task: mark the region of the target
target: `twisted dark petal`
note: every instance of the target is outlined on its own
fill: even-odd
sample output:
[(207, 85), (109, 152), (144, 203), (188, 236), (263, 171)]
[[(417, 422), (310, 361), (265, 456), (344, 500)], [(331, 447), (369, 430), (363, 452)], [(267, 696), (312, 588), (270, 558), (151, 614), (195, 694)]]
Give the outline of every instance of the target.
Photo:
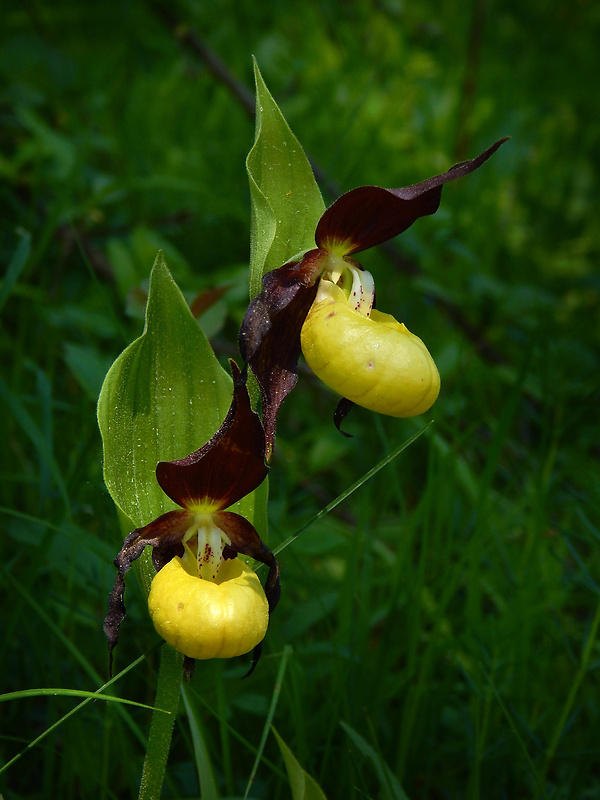
[(443, 174), (435, 176), (415, 185), (398, 189), (388, 189), (372, 186), (359, 187), (341, 196), (325, 211), (318, 224), (315, 239), (318, 247), (327, 249), (345, 243), (344, 254), (348, 255), (362, 251), (393, 238), (407, 229), (419, 218), (436, 212), (440, 203), (442, 187), (446, 183), (469, 174), (479, 168), (508, 138), (503, 138), (474, 159), (456, 164)]
[[(281, 592), (278, 564), (273, 554), (262, 541), (252, 524), (243, 517), (233, 512), (224, 512), (214, 513), (213, 522), (230, 537), (231, 543), (231, 548), (240, 554), (246, 555), (267, 565), (269, 569), (264, 589), (269, 607), (269, 615), (273, 612), (280, 598)], [(250, 676), (258, 664), (262, 651), (262, 641), (253, 650), (251, 665), (248, 672), (242, 677), (246, 678)]]
[(250, 522), (240, 515), (233, 512), (224, 511), (213, 514), (213, 521), (220, 529), (228, 535), (231, 541), (231, 548), (239, 554), (248, 556), (266, 565), (269, 569), (265, 586), (265, 593), (269, 606), (269, 614), (274, 610), (280, 598), (281, 593), (278, 563), (273, 554), (262, 541), (254, 527)]
[(297, 368), (300, 351), (300, 330), (317, 293), (317, 279), (322, 268), (323, 253), (317, 249), (306, 253), (301, 262), (292, 262), (266, 274), (263, 279), (263, 290), (249, 305), (240, 330), (239, 345), (242, 358), (251, 368), (260, 386), (262, 399), (262, 411), (266, 442), (266, 456), (268, 461), (273, 451), (277, 414), (283, 401), (297, 381)]
[(346, 438), (352, 438), (352, 434), (347, 433), (341, 429), (341, 425), (346, 416), (347, 416), (356, 403), (346, 398), (342, 398), (338, 403), (334, 412), (334, 423), (339, 432)]
[(205, 445), (185, 458), (168, 462), (159, 462), (156, 471), (157, 480), (164, 492), (175, 502), (185, 508), (195, 505), (205, 504), (210, 511), (227, 508), (257, 488), (267, 475), (268, 469), (265, 463), (265, 436), (260, 419), (252, 410), (244, 378), (235, 362), (230, 362), (234, 380), (234, 392), (231, 406), (221, 427)]
[[(112, 674), (113, 650), (117, 643), (120, 625), (126, 614), (124, 599), (125, 585), (124, 576), (130, 569), (133, 562), (139, 557), (146, 546), (153, 546), (155, 553), (170, 554), (180, 544), (195, 515), (186, 511), (174, 510), (161, 515), (146, 526), (134, 530), (125, 538), (122, 548), (113, 562), (117, 568), (117, 575), (114, 586), (109, 596), (108, 612), (104, 621), (104, 631), (108, 641), (110, 665), (110, 673)], [(160, 566), (171, 559), (167, 558)]]
[(254, 671), (260, 659), (262, 652), (263, 647), (263, 643), (261, 640), (254, 648), (252, 652), (252, 659), (250, 667), (246, 673), (242, 677), (242, 679), (248, 678)]

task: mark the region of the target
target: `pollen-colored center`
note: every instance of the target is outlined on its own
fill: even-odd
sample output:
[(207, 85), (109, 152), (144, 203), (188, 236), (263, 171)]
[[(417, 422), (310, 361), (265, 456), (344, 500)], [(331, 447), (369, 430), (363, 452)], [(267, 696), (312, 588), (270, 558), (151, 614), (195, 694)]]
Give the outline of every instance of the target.
[(329, 269), (324, 272), (320, 282), (316, 302), (326, 299), (330, 294), (329, 290), (332, 284), (341, 290), (346, 298), (350, 308), (365, 317), (369, 318), (374, 304), (375, 294), (374, 280), (371, 273), (360, 268), (357, 262), (353, 263), (337, 257), (330, 256)]
[(183, 560), (185, 569), (192, 575), (214, 582), (216, 581), (219, 570), (224, 560), (223, 555), (224, 546), (232, 544), (230, 538), (219, 528), (215, 525), (212, 516), (207, 514), (196, 514), (192, 523), (183, 538), (185, 553)]

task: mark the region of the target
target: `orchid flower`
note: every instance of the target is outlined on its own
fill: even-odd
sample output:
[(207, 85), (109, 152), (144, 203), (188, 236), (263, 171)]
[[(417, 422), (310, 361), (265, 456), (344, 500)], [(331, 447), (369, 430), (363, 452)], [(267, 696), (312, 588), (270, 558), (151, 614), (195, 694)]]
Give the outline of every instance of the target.
[[(206, 444), (183, 459), (158, 463), (156, 470), (157, 481), (167, 496), (182, 508), (164, 514), (128, 535), (115, 561), (118, 575), (109, 599), (109, 609), (104, 625), (111, 655), (118, 638), (119, 627), (125, 615), (124, 594), (124, 576), (147, 545), (153, 547), (153, 562), (157, 572), (152, 582), (148, 601), (149, 611), (156, 629), (163, 638), (190, 659), (229, 658), (254, 650), (251, 672), (258, 660), (271, 613), (279, 600), (280, 592), (278, 565), (272, 553), (264, 544), (252, 524), (240, 515), (226, 509), (257, 488), (268, 474), (265, 462), (265, 437), (260, 419), (252, 410), (245, 382), (234, 362), (230, 362), (235, 383), (232, 403), (222, 426)], [(264, 591), (257, 576), (237, 555), (246, 555), (267, 565), (269, 570)]]
[(326, 209), (316, 226), (315, 247), (263, 277), (263, 290), (250, 304), (241, 327), (239, 341), (241, 355), (254, 373), (261, 389), (267, 459), (272, 453), (277, 415), (281, 404), (296, 382), (299, 355), (302, 351), (309, 366), (322, 381), (343, 396), (336, 411), (335, 419), (337, 427), (353, 403), (397, 418), (421, 414), (430, 408), (438, 396), (440, 381), (435, 363), (422, 341), (394, 318), (375, 309), (375, 286), (373, 278), (352, 256), (392, 238), (408, 229), (419, 217), (434, 214), (440, 205), (442, 185), (477, 170), (507, 139), (501, 139), (474, 159), (457, 164), (444, 173), (412, 186), (397, 189), (363, 186), (347, 192)]

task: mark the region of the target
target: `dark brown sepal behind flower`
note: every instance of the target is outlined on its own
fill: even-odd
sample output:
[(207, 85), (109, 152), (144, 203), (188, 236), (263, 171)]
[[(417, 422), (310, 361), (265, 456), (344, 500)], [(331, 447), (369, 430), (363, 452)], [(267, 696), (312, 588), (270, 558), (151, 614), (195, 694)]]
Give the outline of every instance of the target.
[(442, 188), (445, 183), (467, 175), (477, 169), (505, 142), (506, 138), (498, 141), (476, 158), (455, 165), (445, 172), (412, 186), (395, 189), (388, 189), (372, 186), (359, 187), (346, 193), (339, 198), (325, 211), (318, 224), (315, 239), (318, 247), (331, 248), (345, 242), (344, 254), (348, 255), (362, 251), (391, 239), (409, 228), (418, 218), (435, 213), (439, 206)]
[(240, 330), (239, 345), (242, 358), (251, 368), (260, 386), (262, 399), (262, 411), (266, 442), (266, 456), (269, 461), (273, 449), (277, 414), (283, 401), (297, 381), (297, 366), (301, 350), (300, 331), (317, 292), (317, 279), (322, 269), (324, 255), (319, 249), (307, 252), (301, 262), (292, 262), (266, 274), (263, 279), (263, 290), (249, 305)]
[(265, 463), (265, 436), (260, 419), (252, 409), (246, 385), (235, 362), (230, 362), (234, 380), (234, 392), (231, 406), (221, 427), (203, 447), (183, 459), (158, 463), (156, 471), (157, 480), (164, 492), (175, 502), (185, 508), (204, 506), (211, 511), (223, 509), (233, 504), (257, 488), (267, 475), (268, 469)]

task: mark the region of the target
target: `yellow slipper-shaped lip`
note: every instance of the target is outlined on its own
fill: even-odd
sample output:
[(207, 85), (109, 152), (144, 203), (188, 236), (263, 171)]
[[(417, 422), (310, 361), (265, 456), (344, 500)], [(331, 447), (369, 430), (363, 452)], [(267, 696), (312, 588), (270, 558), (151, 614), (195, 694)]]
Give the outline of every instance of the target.
[(439, 394), (440, 382), (438, 370), (424, 343), (390, 315), (373, 310), (369, 318), (352, 309), (341, 289), (330, 281), (321, 281), (318, 295), (305, 320), (301, 334), (302, 351), (310, 368), (329, 387), (358, 405), (377, 412), (396, 417), (411, 417), (425, 412), (432, 406)]
[(152, 582), (148, 603), (150, 615), (158, 633), (179, 651), (194, 659), (229, 658), (247, 653), (263, 640), (267, 630), (269, 616), (267, 599), (257, 575), (239, 558), (228, 560), (221, 565), (215, 582), (191, 575), (186, 571), (180, 558), (176, 556), (158, 572)]

